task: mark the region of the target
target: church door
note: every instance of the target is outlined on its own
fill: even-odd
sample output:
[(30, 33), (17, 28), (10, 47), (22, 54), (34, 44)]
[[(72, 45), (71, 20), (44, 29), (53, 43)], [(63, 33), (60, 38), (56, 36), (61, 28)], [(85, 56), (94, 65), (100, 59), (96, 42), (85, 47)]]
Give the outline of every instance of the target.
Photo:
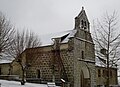
[(37, 78), (40, 78), (40, 70), (37, 70)]
[(81, 83), (80, 81), (81, 84), (81, 87), (90, 87), (91, 83), (90, 85), (90, 73), (87, 67), (85, 66), (83, 66), (80, 74), (81, 81), (80, 79)]
[(81, 80), (81, 87), (84, 87), (84, 75), (82, 70), (81, 73), (81, 77), (80, 75), (81, 79), (80, 82)]

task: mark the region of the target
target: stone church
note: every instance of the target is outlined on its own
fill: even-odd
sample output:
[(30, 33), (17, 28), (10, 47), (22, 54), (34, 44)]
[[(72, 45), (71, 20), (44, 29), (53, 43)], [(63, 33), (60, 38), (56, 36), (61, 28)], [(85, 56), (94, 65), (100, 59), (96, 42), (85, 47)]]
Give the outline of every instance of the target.
[[(62, 78), (65, 82), (69, 82), (70, 86), (71, 87), (94, 87), (95, 83), (96, 85), (95, 74), (95, 57), (94, 44), (91, 36), (90, 29), (90, 24), (89, 22), (85, 11), (83, 7), (80, 13), (79, 13), (77, 17), (75, 17), (75, 26), (73, 30), (66, 31), (60, 34), (61, 35), (57, 34), (55, 37), (51, 37), (50, 40), (51, 40), (50, 44), (45, 45), (40, 47), (34, 48), (29, 48), (24, 51), (21, 55), (22, 55), (22, 59), (23, 65), (29, 64), (30, 66), (27, 67), (26, 72), (26, 78), (40, 78), (45, 81), (51, 81), (60, 82)], [(13, 72), (11, 73), (20, 73), (19, 68), (15, 66), (15, 62), (13, 62)]]
[(16, 75), (20, 75), (21, 78), (22, 76), (22, 72), (20, 66), (16, 61), (19, 59), (24, 67), (26, 67), (24, 75), (26, 76), (26, 79), (34, 78), (40, 78), (42, 82), (43, 81), (50, 82), (54, 81), (57, 83), (64, 82), (62, 83), (67, 83), (71, 86), (68, 87), (94, 87), (96, 84), (96, 78), (95, 59), (95, 52), (93, 40), (91, 36), (90, 29), (90, 24), (85, 11), (83, 7), (82, 8), (82, 9), (78, 15), (78, 16), (75, 17), (75, 26), (73, 30), (69, 30), (64, 32), (62, 32), (52, 35), (47, 35), (47, 39), (49, 40), (43, 39), (43, 41), (41, 47), (31, 48), (26, 49), (21, 55), (21, 56), (12, 62), (12, 71), (11, 73)]

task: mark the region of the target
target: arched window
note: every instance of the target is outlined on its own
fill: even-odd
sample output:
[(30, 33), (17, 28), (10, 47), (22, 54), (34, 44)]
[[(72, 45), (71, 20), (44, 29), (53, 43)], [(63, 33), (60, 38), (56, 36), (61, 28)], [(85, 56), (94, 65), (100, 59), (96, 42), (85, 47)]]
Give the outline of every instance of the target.
[(87, 26), (86, 21), (84, 21), (84, 26)]
[(85, 21), (81, 20), (81, 28), (85, 27), (84, 26), (84, 22)]
[(87, 29), (87, 24), (85, 20), (84, 23), (84, 29)]

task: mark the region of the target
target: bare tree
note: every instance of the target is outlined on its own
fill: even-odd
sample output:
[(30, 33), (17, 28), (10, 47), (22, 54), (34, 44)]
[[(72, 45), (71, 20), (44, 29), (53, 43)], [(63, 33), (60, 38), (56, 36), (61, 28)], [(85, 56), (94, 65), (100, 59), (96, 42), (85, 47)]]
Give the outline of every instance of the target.
[(96, 49), (97, 56), (101, 57), (100, 56), (100, 50), (103, 55), (104, 53), (104, 57), (106, 57), (107, 65), (106, 64), (107, 70), (107, 81), (106, 83), (107, 87), (109, 87), (109, 75), (110, 67), (111, 67), (117, 64), (117, 63), (120, 59), (120, 35), (118, 31), (118, 18), (116, 13), (115, 11), (110, 15), (107, 13), (104, 15), (101, 21), (97, 20), (97, 22), (98, 23), (94, 24), (94, 34), (93, 36), (95, 41)]
[[(0, 12), (0, 57), (1, 59), (4, 54), (5, 56), (5, 52), (8, 50), (9, 50), (9, 49), (13, 42), (13, 41), (14, 27), (10, 24), (10, 20), (9, 22), (4, 15)], [(3, 58), (5, 58), (4, 56)]]
[(7, 55), (11, 56), (13, 58), (17, 58), (26, 48), (30, 48), (39, 47), (41, 44), (40, 40), (37, 35), (36, 36), (33, 32), (26, 30), (25, 32), (25, 30), (21, 32), (17, 31), (14, 36), (13, 39), (13, 43), (10, 48), (10, 49), (7, 53)]
[(22, 53), (26, 48), (30, 48), (39, 47), (41, 44), (40, 40), (33, 32), (26, 30), (25, 32), (25, 30), (21, 32), (17, 31), (14, 36), (13, 39), (13, 43), (10, 48), (10, 49), (6, 54), (13, 58), (15, 58), (20, 65), (22, 70), (22, 78), (21, 85), (24, 85), (25, 83), (25, 75), (24, 77), (25, 71), (26, 69), (29, 65), (25, 63), (22, 59)]

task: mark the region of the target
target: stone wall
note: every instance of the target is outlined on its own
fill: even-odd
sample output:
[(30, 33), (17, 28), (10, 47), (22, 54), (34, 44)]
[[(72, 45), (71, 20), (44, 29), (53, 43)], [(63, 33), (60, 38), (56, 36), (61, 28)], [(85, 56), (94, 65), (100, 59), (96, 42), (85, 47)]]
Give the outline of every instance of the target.
[(4, 64), (0, 64), (0, 75), (6, 75), (10, 74), (10, 63), (2, 63)]
[[(99, 85), (106, 85), (107, 71), (105, 67), (102, 67), (96, 66), (96, 76), (97, 80), (96, 78), (96, 84)], [(109, 75), (110, 79), (110, 85), (117, 85), (118, 84), (117, 75), (117, 69), (115, 68), (110, 68), (110, 77)], [(98, 72), (99, 69), (99, 74)]]
[[(30, 49), (27, 53), (27, 62), (32, 66), (29, 66), (26, 73), (28, 79), (29, 78), (38, 78), (37, 75), (37, 70), (40, 70), (40, 78), (43, 80), (48, 81), (52, 81), (52, 62), (54, 61), (52, 61), (54, 57), (54, 52), (51, 47), (51, 50), (43, 51), (43, 49), (39, 48), (40, 49), (34, 49), (33, 51), (31, 50), (30, 52)], [(66, 73), (68, 77), (69, 82), (71, 82), (72, 84), (73, 80), (73, 61), (74, 61), (73, 59), (74, 55), (73, 57), (73, 53), (72, 49), (71, 51), (67, 49), (61, 49), (60, 54), (62, 61), (66, 71)], [(56, 61), (55, 63), (55, 73), (56, 81), (60, 81), (60, 76), (59, 69)], [(41, 49), (42, 51), (40, 51)]]
[(40, 54), (37, 50), (36, 52), (36, 49), (34, 49), (34, 53), (30, 54), (32, 53), (29, 54), (28, 52), (29, 56), (28, 59), (29, 59), (31, 55), (31, 60), (27, 62), (30, 64), (30, 68), (29, 66), (28, 68), (26, 76), (27, 74), (27, 78), (38, 78), (37, 75), (38, 77), (37, 73), (37, 70), (40, 70), (40, 78), (42, 78), (42, 79), (47, 81), (48, 79), (48, 81), (52, 80), (52, 71), (51, 67), (52, 61), (51, 62), (53, 55), (52, 51), (40, 52)]
[(73, 87), (74, 79), (74, 57), (73, 50), (69, 51), (67, 50), (63, 50), (62, 52), (61, 50), (61, 55), (63, 62), (66, 72), (68, 79), (69, 83), (71, 86), (72, 87)]

